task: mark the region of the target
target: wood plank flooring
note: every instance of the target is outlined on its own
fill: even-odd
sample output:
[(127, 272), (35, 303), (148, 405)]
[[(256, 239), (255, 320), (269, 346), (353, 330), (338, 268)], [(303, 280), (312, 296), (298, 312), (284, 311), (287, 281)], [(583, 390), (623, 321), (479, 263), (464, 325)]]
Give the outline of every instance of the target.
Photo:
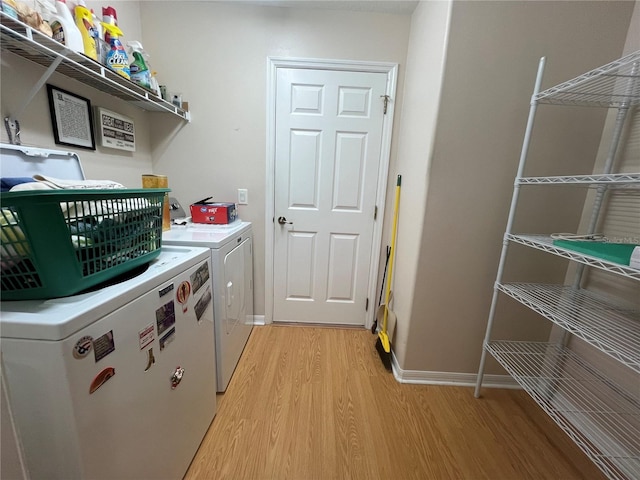
[(601, 479), (602, 474), (524, 392), (517, 390), (483, 389), (482, 399), (473, 398), (473, 388), (400, 384), (384, 368), (374, 347), (376, 339), (368, 330), (320, 328), (270, 325), (255, 327), (227, 391), (218, 397), (218, 412), (184, 479), (368, 479)]

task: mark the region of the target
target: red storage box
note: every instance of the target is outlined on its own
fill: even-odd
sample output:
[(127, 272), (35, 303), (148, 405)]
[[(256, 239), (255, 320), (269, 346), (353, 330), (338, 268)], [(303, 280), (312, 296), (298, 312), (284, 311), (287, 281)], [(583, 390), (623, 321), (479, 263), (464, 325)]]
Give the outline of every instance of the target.
[(193, 223), (216, 224), (226, 224), (231, 223), (237, 219), (237, 212), (235, 203), (210, 203), (200, 202), (190, 205), (190, 210)]

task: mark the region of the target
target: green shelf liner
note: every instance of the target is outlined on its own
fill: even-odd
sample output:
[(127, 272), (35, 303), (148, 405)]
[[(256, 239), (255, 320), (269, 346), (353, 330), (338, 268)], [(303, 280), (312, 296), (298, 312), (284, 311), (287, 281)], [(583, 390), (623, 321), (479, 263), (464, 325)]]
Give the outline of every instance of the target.
[(558, 239), (553, 241), (554, 245), (560, 247), (602, 259), (616, 263), (625, 265), (629, 265), (631, 256), (634, 249), (637, 245), (628, 243), (616, 243), (588, 241), (566, 240), (562, 240)]

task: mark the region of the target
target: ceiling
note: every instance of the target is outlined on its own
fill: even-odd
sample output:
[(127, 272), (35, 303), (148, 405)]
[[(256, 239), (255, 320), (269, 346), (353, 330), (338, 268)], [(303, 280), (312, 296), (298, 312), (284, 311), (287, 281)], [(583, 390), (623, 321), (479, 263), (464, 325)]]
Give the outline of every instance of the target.
[(348, 1), (340, 0), (233, 0), (234, 3), (244, 3), (264, 6), (283, 7), (314, 8), (368, 12), (382, 13), (404, 15), (411, 15), (419, 2), (419, 0), (352, 0)]

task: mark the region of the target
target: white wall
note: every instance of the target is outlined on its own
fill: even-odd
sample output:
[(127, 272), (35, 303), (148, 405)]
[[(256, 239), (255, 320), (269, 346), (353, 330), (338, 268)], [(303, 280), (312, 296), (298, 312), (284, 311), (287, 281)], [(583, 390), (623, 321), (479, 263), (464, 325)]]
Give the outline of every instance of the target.
[[(433, 147), (429, 158), (428, 187), (418, 256), (397, 262), (398, 277), (416, 270), (415, 291), (409, 304), (396, 303), (396, 310), (408, 316), (408, 332), (396, 332), (396, 338), (407, 338), (405, 355), (400, 355), (402, 369), (411, 370), (473, 373), (477, 371), (496, 271), (538, 60), (547, 55), (547, 69), (542, 88), (546, 88), (620, 57), (633, 8), (631, 2), (455, 2), (453, 6), (448, 37), (443, 85)], [(575, 172), (578, 167), (589, 170), (594, 160), (605, 115), (596, 109), (584, 110), (581, 126), (567, 122), (566, 110), (553, 108), (539, 115), (534, 134), (546, 141), (537, 143), (530, 155), (538, 175)], [(516, 230), (528, 232), (575, 231), (584, 201), (584, 193), (536, 192), (536, 201), (523, 193), (521, 214), (516, 221)], [(494, 338), (545, 340), (549, 333), (549, 322), (542, 321), (530, 311), (504, 299), (499, 304), (502, 314), (496, 325)], [(526, 281), (563, 281), (566, 265), (545, 255), (526, 252), (511, 257), (506, 279)], [(403, 223), (410, 219), (412, 205), (404, 204)], [(400, 231), (399, 251), (404, 250), (407, 240)], [(492, 363), (488, 373), (501, 372)], [(407, 75), (407, 89), (414, 79)], [(412, 100), (405, 97), (406, 109)]]
[[(87, 178), (116, 180), (131, 188), (141, 188), (141, 174), (152, 172), (151, 151), (149, 132), (149, 113), (73, 80), (55, 73), (48, 81), (48, 83), (86, 98), (95, 106), (101, 106), (134, 119), (136, 131), (136, 152), (132, 153), (99, 147), (95, 151), (58, 145), (54, 141), (49, 111), (46, 87), (41, 88), (18, 119), (21, 127), (22, 144), (75, 152), (79, 155)], [(16, 112), (33, 86), (45, 72), (45, 68), (7, 52), (3, 51), (0, 72), (1, 84), (0, 107), (2, 118)], [(122, 20), (122, 28), (134, 38), (140, 35), (138, 2), (117, 2), (118, 15)], [(4, 143), (9, 142), (4, 126), (0, 130), (0, 140)], [(98, 11), (103, 2), (88, 2), (89, 7), (94, 7)]]
[[(396, 252), (396, 267), (393, 282), (394, 302), (392, 307), (398, 318), (398, 324), (390, 327), (391, 338), (398, 361), (403, 366), (407, 350), (408, 336), (410, 331), (411, 307), (415, 293), (418, 268), (416, 260), (419, 256), (424, 225), (423, 220), (425, 211), (431, 158), (435, 137), (437, 117), (442, 87), (448, 31), (452, 2), (421, 2), (412, 16), (407, 61), (402, 114), (400, 118), (400, 131), (396, 139), (398, 146), (397, 160), (389, 175), (389, 191), (386, 198), (392, 199), (397, 174), (403, 175), (402, 180)], [(387, 234), (383, 243), (390, 244), (390, 224), (393, 213), (393, 201), (388, 201), (385, 213)]]
[[(159, 83), (168, 85), (168, 91), (180, 91), (189, 103), (194, 122), (180, 129), (159, 116), (153, 124), (151, 133), (155, 173), (168, 175), (173, 194), (185, 205), (212, 194), (217, 201), (236, 201), (238, 188), (248, 188), (250, 205), (238, 207), (240, 216), (254, 224), (254, 247), (255, 313), (264, 315), (266, 140), (266, 91), (267, 56), (274, 56), (380, 61), (400, 63), (398, 96), (402, 96), (402, 82), (410, 22), (410, 16), (299, 8), (266, 7), (218, 2), (179, 2), (179, 9), (176, 2), (140, 2), (144, 45), (152, 54), (151, 63), (158, 72)], [(400, 104), (396, 104), (396, 115), (401, 112)]]

